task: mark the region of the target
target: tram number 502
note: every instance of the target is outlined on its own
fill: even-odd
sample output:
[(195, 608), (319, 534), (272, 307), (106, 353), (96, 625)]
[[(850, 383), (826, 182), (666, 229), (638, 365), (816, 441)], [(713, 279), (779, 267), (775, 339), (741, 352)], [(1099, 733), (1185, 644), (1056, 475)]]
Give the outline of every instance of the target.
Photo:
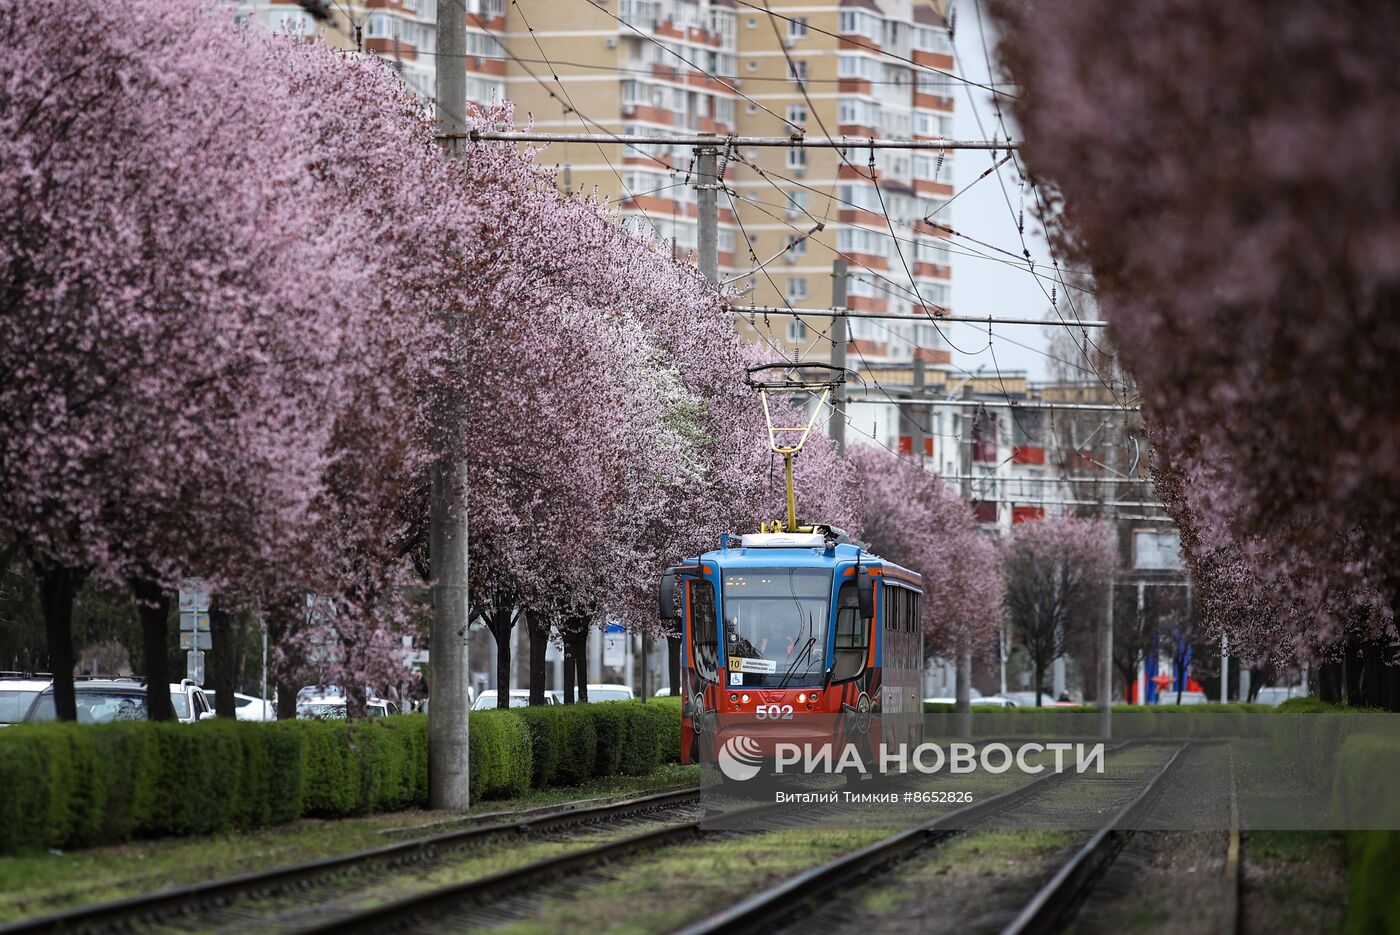
[(769, 704), (771, 705), (758, 705), (755, 710), (755, 716), (757, 720), (781, 720), (792, 719), (794, 710), (792, 705)]

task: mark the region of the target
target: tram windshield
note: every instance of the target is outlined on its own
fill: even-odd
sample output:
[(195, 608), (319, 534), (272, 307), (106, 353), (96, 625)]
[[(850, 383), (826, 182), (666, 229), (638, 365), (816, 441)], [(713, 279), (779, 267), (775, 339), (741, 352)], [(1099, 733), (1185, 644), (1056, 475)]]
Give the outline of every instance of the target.
[(723, 614), (726, 646), (725, 661), (731, 686), (778, 687), (820, 686), (825, 674), (826, 639), (833, 576), (830, 570), (802, 568), (775, 568), (724, 572), (723, 579)]

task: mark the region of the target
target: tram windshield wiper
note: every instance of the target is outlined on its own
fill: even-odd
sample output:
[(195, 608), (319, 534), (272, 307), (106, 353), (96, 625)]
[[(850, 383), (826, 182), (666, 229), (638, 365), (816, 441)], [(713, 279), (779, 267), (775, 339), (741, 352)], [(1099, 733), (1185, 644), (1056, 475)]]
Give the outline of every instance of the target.
[(808, 626), (808, 637), (801, 650), (794, 659), (785, 672), (777, 687), (783, 689), (796, 670), (798, 665), (803, 662), (816, 642), (816, 638), (813, 634), (814, 624), (813, 614), (809, 610), (807, 614)]
[(803, 662), (816, 642), (816, 636), (810, 636), (805, 642), (801, 651), (785, 672), (777, 687), (779, 689), (784, 688), (789, 680), (795, 672), (799, 664)]

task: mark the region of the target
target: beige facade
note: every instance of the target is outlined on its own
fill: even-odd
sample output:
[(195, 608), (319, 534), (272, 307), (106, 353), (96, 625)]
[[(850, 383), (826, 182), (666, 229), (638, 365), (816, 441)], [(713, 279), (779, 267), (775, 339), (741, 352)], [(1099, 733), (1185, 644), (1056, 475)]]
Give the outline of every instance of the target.
[[(719, 248), (721, 276), (744, 294), (735, 303), (805, 311), (832, 306), (832, 262), (842, 255), (849, 263), (848, 307), (910, 316), (908, 321), (851, 320), (851, 366), (923, 359), (937, 367), (949, 357), (927, 315), (951, 306), (951, 265), (945, 234), (928, 222), (951, 224), (944, 202), (952, 195), (952, 152), (862, 151), (859, 139), (952, 137), (951, 48), (944, 22), (930, 5), (909, 0), (771, 0), (765, 10), (727, 0), (466, 0), (469, 100), (510, 99), (518, 119), (543, 132), (651, 134), (712, 132), (718, 135), (849, 138), (848, 150), (739, 147), (721, 154), (727, 193), (720, 196)], [(552, 143), (541, 159), (558, 164), (561, 188), (600, 192), (613, 200), (635, 228), (672, 247), (678, 257), (693, 257), (697, 247), (693, 154), (688, 147), (575, 143)], [(333, 21), (318, 26), (290, 0), (240, 6), (275, 30), (299, 25), (342, 47), (364, 49), (391, 60), (415, 90), (431, 98), (435, 69), (435, 0), (335, 0)], [(741, 317), (740, 333), (769, 347), (773, 357), (829, 360), (830, 317), (816, 314)]]

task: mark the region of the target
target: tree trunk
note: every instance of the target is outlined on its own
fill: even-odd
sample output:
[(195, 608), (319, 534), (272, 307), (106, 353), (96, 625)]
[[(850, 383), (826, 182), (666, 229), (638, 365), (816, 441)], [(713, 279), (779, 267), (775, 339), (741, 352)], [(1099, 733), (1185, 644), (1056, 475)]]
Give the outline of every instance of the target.
[(668, 678), (672, 697), (683, 697), (681, 685), (681, 639), (679, 635), (673, 636), (667, 635), (667, 652)]
[(368, 691), (363, 685), (355, 684), (343, 685), (346, 701), (346, 713), (347, 719), (357, 720), (366, 716), (368, 712)]
[(232, 615), (223, 599), (216, 595), (211, 601), (210, 616), (210, 626), (211, 648), (209, 656), (213, 688), (215, 692), (214, 706), (217, 717), (236, 718), (236, 701), (234, 694), (237, 687), (236, 658), (237, 654), (234, 643), (234, 629), (232, 623)]
[(291, 720), (296, 718), (296, 697), (299, 686), (280, 678), (275, 681), (277, 697), (276, 710), (278, 720)]
[(169, 685), (172, 680), (168, 662), (168, 626), (169, 596), (157, 583), (146, 579), (132, 579), (131, 586), (136, 597), (142, 628), (146, 673), (148, 718), (153, 721), (168, 721), (176, 719), (170, 695)]
[(529, 661), (529, 704), (533, 706), (545, 704), (545, 690), (549, 626), (547, 618), (541, 613), (532, 610), (526, 612), (526, 628), (530, 640)]
[(51, 565), (36, 556), (32, 561), (39, 588), (39, 597), (45, 624), (48, 664), (53, 677), (53, 695), (57, 720), (76, 721), (76, 704), (73, 679), (75, 662), (72, 634), (72, 613), (74, 601), (84, 576), (76, 571)]
[(1043, 661), (1037, 657), (1032, 660), (1033, 668), (1034, 688), (1034, 706), (1038, 708), (1042, 706), (1041, 691), (1041, 687), (1043, 676)]
[(514, 609), (509, 607), (499, 607), (486, 614), (485, 621), (496, 642), (497, 709), (509, 709), (511, 681), (511, 635), (515, 622)]
[(573, 704), (575, 700), (575, 679), (577, 668), (574, 659), (575, 643), (571, 633), (566, 633), (563, 638), (563, 704)]
[(575, 636), (577, 642), (575, 654), (575, 660), (578, 668), (576, 682), (579, 702), (585, 703), (589, 700), (587, 690), (588, 672), (587, 663), (589, 630), (586, 624)]

